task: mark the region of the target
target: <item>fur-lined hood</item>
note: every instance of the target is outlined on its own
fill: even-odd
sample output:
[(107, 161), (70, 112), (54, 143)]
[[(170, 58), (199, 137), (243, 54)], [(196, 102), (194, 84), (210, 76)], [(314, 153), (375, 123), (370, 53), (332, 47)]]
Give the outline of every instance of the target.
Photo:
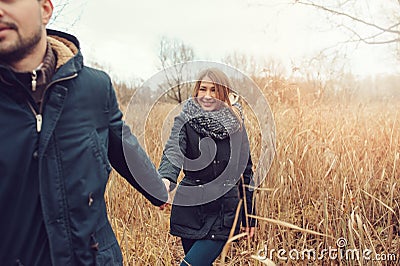
[(63, 32), (47, 29), (47, 39), (51, 46), (57, 58), (56, 68), (56, 72), (53, 80), (76, 73), (80, 72), (83, 67), (83, 59), (82, 55), (80, 51), (80, 46), (79, 42), (75, 36)]
[(52, 35), (47, 37), (47, 40), (54, 52), (57, 58), (56, 69), (58, 69), (63, 65), (64, 65), (71, 59), (76, 55), (78, 54), (79, 50), (77, 46), (71, 41), (67, 39), (60, 37), (56, 35)]

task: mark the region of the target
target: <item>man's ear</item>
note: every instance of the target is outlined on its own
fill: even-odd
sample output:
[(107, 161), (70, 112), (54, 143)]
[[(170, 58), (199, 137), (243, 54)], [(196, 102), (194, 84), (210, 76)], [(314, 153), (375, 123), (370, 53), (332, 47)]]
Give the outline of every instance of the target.
[(42, 10), (42, 23), (46, 26), (49, 22), (51, 18), (53, 11), (53, 7), (52, 3), (48, 0), (42, 0), (41, 6)]

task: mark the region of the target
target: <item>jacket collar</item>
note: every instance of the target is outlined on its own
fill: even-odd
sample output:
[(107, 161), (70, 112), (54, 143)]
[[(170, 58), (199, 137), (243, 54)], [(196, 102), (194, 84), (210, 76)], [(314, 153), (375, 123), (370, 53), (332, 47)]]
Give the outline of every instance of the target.
[[(82, 55), (80, 51), (80, 46), (79, 42), (75, 36), (59, 31), (47, 29), (47, 39), (49, 44), (57, 58), (56, 65), (56, 72), (51, 80), (55, 80), (69, 76), (79, 72), (83, 67), (83, 59)], [(10, 80), (5, 83), (12, 83), (11, 80), (16, 78), (13, 74), (13, 70), (9, 66), (0, 64), (0, 81), (6, 82), (4, 81)]]

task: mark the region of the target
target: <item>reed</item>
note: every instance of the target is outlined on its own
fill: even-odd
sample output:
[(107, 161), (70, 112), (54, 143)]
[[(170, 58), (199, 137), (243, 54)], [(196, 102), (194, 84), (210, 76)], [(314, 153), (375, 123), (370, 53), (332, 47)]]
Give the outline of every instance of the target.
[[(275, 257), (271, 260), (261, 260), (257, 255), (259, 250), (295, 250), (314, 249), (318, 251), (337, 246), (338, 239), (346, 239), (347, 249), (371, 249), (372, 254), (397, 254), (397, 262), (374, 262), (374, 265), (394, 265), (399, 262), (400, 246), (399, 226), (400, 210), (400, 191), (398, 182), (400, 177), (399, 157), (400, 151), (400, 124), (398, 112), (398, 101), (392, 104), (376, 102), (356, 104), (344, 104), (332, 102), (302, 104), (300, 100), (293, 105), (270, 103), (276, 125), (276, 155), (271, 168), (260, 188), (256, 190), (255, 196), (257, 208), (258, 225), (255, 238), (248, 244), (245, 237), (236, 237), (237, 241), (230, 241), (230, 248), (224, 251), (224, 265), (279, 265), (286, 262)], [(169, 223), (169, 209), (162, 211), (151, 205), (125, 182), (117, 173), (113, 172), (107, 187), (106, 198), (110, 219), (122, 249), (125, 265), (177, 265), (183, 255), (179, 240), (168, 233)], [(145, 132), (145, 147), (154, 163), (158, 166), (164, 145), (160, 133), (167, 113), (171, 110), (171, 105), (159, 103), (155, 106), (146, 121)], [(308, 260), (286, 261), (290, 265), (372, 265), (370, 261), (362, 260), (329, 259), (327, 255), (324, 259), (317, 261)], [(257, 144), (260, 140), (259, 129), (250, 110), (245, 108), (247, 119), (246, 123), (254, 160), (258, 161), (259, 153)], [(215, 264), (222, 263), (220, 258)]]

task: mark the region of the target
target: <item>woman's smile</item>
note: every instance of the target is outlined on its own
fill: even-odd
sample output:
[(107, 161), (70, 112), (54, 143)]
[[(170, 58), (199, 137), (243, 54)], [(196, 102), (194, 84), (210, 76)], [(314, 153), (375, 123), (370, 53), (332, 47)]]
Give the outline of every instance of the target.
[(204, 77), (200, 84), (199, 90), (197, 96), (197, 100), (203, 110), (208, 111), (213, 111), (219, 108), (219, 100), (216, 99), (216, 90), (215, 86), (213, 82), (208, 76)]

